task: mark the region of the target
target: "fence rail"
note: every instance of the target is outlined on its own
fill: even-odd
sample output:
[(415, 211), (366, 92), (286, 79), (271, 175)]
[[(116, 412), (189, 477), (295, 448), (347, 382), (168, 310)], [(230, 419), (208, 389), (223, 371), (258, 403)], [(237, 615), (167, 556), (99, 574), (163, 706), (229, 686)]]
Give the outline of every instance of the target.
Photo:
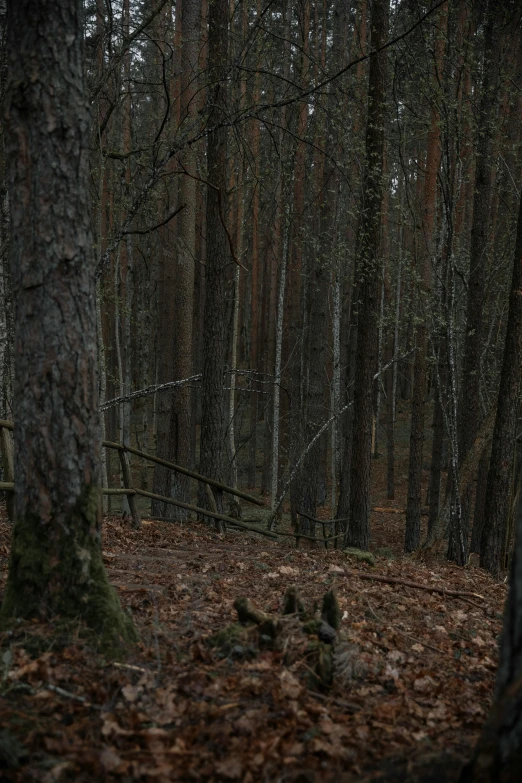
[[(105, 440), (101, 442), (105, 448), (116, 450), (119, 454), (123, 487), (112, 487), (102, 488), (102, 494), (109, 496), (126, 496), (128, 503), (133, 527), (137, 528), (141, 527), (141, 517), (137, 502), (138, 496), (160, 501), (215, 520), (219, 524), (225, 523), (236, 529), (256, 533), (269, 538), (290, 537), (295, 538), (297, 548), (301, 539), (322, 542), (326, 549), (331, 541), (337, 542), (345, 533), (331, 536), (326, 536), (326, 525), (343, 524), (347, 520), (321, 520), (311, 517), (303, 512), (299, 512), (300, 516), (323, 526), (323, 537), (309, 536), (301, 532), (299, 523), (296, 532), (273, 532), (250, 521), (243, 521), (218, 512), (211, 487), (261, 507), (265, 505), (263, 500), (230, 486), (128, 445)], [(211, 509), (206, 509), (175, 499), (132, 486), (131, 471), (128, 454), (136, 456), (192, 478), (205, 486)], [(11, 433), (14, 428), (13, 422), (0, 419), (0, 443), (5, 480), (0, 482), (0, 491), (6, 492), (8, 517), (13, 520), (14, 476), (13, 443)]]

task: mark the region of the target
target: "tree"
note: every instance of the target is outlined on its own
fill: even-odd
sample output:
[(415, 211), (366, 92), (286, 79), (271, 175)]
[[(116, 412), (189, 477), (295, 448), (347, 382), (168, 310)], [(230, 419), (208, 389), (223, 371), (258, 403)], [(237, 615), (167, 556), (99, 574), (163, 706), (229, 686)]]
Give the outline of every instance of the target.
[(29, 0), (9, 0), (7, 54), (9, 69), (5, 124), (6, 154), (12, 230), (11, 263), (15, 312), (15, 519), (7, 585), (1, 612), (2, 618), (25, 617), (84, 619), (92, 628), (108, 637), (132, 638), (134, 633), (105, 574), (100, 547), (100, 420), (98, 409), (94, 257), (88, 199), (88, 158), (90, 119), (84, 90), (83, 21), (83, 0), (42, 0), (37, 9)]
[[(177, 249), (174, 298), (174, 331), (171, 340), (173, 355), (173, 379), (183, 379), (192, 375), (192, 338), (194, 295), (194, 274), (196, 239), (196, 185), (195, 172), (197, 164), (197, 156), (193, 148), (189, 147), (184, 155), (183, 166), (187, 174), (181, 177), (179, 187), (179, 204), (184, 207), (178, 219), (178, 242)], [(186, 0), (182, 3), (181, 22), (181, 63), (180, 122), (193, 126), (198, 119), (196, 106), (200, 17), (200, 0)], [(191, 390), (187, 385), (175, 390), (172, 398), (170, 416), (170, 458), (179, 464), (190, 467), (191, 403)], [(189, 501), (189, 479), (179, 474), (171, 475), (172, 494), (185, 502)], [(176, 508), (177, 518), (186, 518), (186, 512)], [(175, 514), (166, 510), (169, 516)]]
[[(209, 125), (207, 158), (208, 176), (206, 219), (207, 240), (206, 245), (205, 296), (203, 334), (203, 359), (202, 412), (200, 454), (200, 471), (205, 475), (219, 480), (223, 479), (224, 461), (225, 418), (223, 384), (226, 356), (225, 322), (226, 314), (225, 285), (226, 281), (226, 268), (231, 257), (224, 222), (226, 211), (227, 175), (227, 129), (225, 123), (227, 112), (227, 96), (225, 74), (228, 51), (228, 25), (229, 5), (226, 0), (214, 0), (209, 6), (209, 25), (208, 48), (210, 85), (209, 90)], [(217, 497), (219, 511), (223, 500)]]
[[(511, 568), (510, 588), (506, 605), (494, 704), (476, 748), (474, 758), (461, 775), (461, 783), (514, 783), (520, 779), (522, 754), (522, 504), (518, 503), (516, 539)], [(498, 569), (502, 544), (500, 537), (506, 515), (515, 439), (516, 414), (522, 362), (522, 198), (521, 194), (506, 337), (488, 483), (488, 497), (486, 513), (491, 515), (491, 532), (487, 539), (490, 555), (484, 564), (496, 573)]]
[[(484, 310), (488, 256), (491, 248), (490, 233), (492, 186), (493, 143), (498, 102), (499, 87), (500, 41), (499, 26), (506, 9), (491, 0), (488, 5), (484, 35), (484, 58), (475, 170), (473, 221), (471, 229), (470, 264), (465, 338), (458, 426), (458, 446), (459, 466), (463, 462), (472, 443), (481, 420), (480, 399), (480, 369), (484, 330)], [(468, 537), (468, 522), (470, 511), (471, 496), (469, 492), (463, 499), (457, 497), (454, 506), (448, 556), (460, 565), (466, 565), (469, 550)]]
[(375, 0), (372, 7), (371, 22), (371, 46), (377, 53), (372, 56), (370, 63), (366, 141), (366, 156), (361, 211), (356, 272), (360, 286), (358, 312), (356, 360), (354, 391), (354, 421), (351, 469), (351, 488), (350, 521), (347, 529), (346, 544), (366, 549), (369, 544), (370, 481), (373, 414), (372, 393), (375, 372), (377, 368), (378, 304), (381, 278), (379, 259), (383, 188), (383, 159), (385, 134), (387, 55), (385, 50), (379, 51), (387, 40), (389, 0)]
[[(427, 137), (427, 147), (424, 180), (421, 234), (420, 288), (418, 322), (416, 329), (416, 349), (414, 365), (408, 481), (408, 494), (406, 514), (405, 551), (410, 552), (418, 548), (420, 541), (422, 475), (424, 438), (425, 400), (427, 388), (427, 371), (428, 337), (425, 317), (423, 313), (431, 287), (432, 269), (434, 265), (434, 254), (436, 225), (437, 179), (440, 162), (440, 113), (435, 96), (431, 110), (430, 125)], [(439, 13), (440, 29), (434, 29), (434, 80), (440, 82), (442, 69), (447, 18), (447, 5)]]
[(498, 578), (503, 567), (503, 556), (505, 552), (505, 539), (511, 494), (512, 468), (515, 454), (517, 414), (522, 363), (522, 197), (521, 197), (516, 246), (510, 297), (510, 303), (498, 402), (488, 475), (484, 516), (487, 523), (483, 528), (480, 557), (480, 564)]

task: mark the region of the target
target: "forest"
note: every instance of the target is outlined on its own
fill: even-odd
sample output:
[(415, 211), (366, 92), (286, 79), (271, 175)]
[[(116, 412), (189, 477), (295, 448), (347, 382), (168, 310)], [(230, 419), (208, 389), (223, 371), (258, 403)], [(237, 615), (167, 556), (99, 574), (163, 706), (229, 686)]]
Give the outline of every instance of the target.
[(522, 8), (520, 0), (10, 0), (0, 2), (0, 780), (45, 783), (108, 781), (239, 781), (243, 783), (520, 783), (522, 767), (522, 475), (520, 385), (522, 370)]

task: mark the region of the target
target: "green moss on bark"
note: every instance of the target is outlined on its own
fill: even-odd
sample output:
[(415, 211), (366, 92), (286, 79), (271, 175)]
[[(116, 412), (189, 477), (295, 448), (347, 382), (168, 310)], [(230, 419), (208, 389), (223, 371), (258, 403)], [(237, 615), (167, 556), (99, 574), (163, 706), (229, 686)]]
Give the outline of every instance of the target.
[(7, 584), (0, 615), (0, 623), (5, 626), (11, 619), (36, 617), (46, 619), (57, 617), (85, 622), (96, 634), (104, 645), (123, 644), (137, 640), (137, 636), (130, 618), (123, 612), (116, 591), (109, 583), (103, 563), (97, 527), (99, 492), (98, 487), (86, 487), (70, 513), (62, 519), (44, 523), (35, 513), (16, 520), (14, 525)]

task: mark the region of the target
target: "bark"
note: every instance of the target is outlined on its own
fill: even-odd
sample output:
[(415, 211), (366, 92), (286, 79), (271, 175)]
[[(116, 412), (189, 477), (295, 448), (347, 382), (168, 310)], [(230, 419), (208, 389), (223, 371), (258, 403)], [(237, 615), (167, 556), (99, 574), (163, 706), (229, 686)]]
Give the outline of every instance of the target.
[[(368, 117), (366, 137), (366, 154), (361, 223), (358, 240), (357, 276), (360, 282), (355, 380), (354, 389), (354, 425), (351, 473), (350, 519), (345, 544), (367, 550), (369, 543), (370, 478), (371, 466), (371, 447), (373, 416), (372, 396), (373, 382), (377, 360), (378, 299), (381, 279), (379, 260), (381, 218), (383, 187), (382, 176), (386, 106), (387, 52), (382, 51), (372, 57), (370, 63), (368, 98)], [(389, 0), (375, 0), (372, 7), (371, 20), (371, 44), (373, 49), (379, 49), (387, 41)]]
[[(304, 339), (305, 331), (302, 282), (303, 268), (305, 195), (307, 151), (306, 137), (308, 124), (308, 100), (301, 100), (299, 107), (297, 126), (297, 143), (295, 151), (293, 177), (293, 214), (291, 226), (291, 239), (289, 247), (289, 263), (287, 273), (287, 283), (285, 321), (287, 325), (283, 337), (283, 363), (289, 366), (289, 378), (288, 385), (290, 394), (289, 429), (289, 443), (290, 469), (295, 465), (304, 447), (304, 434), (302, 429), (303, 405)], [(309, 83), (310, 75), (309, 39), (310, 35), (310, 3), (304, 3), (299, 6), (300, 17), (301, 41), (300, 80), (303, 87)], [(291, 485), (291, 512), (293, 524), (297, 523), (297, 507), (299, 503), (299, 480)]]
[[(171, 348), (173, 355), (172, 380), (187, 378), (193, 374), (193, 348), (194, 270), (196, 254), (196, 190), (197, 154), (193, 144), (184, 153), (181, 161), (186, 173), (180, 178), (178, 202), (185, 205), (177, 220), (177, 245), (176, 252), (173, 327)], [(196, 103), (200, 23), (200, 0), (183, 0), (181, 15), (181, 38), (180, 123), (190, 131), (197, 121), (197, 107)], [(191, 426), (192, 404), (191, 387), (187, 384), (174, 391), (171, 400), (169, 435), (169, 458), (185, 467), (191, 467)], [(171, 474), (170, 493), (182, 501), (188, 502), (190, 484), (187, 478), (177, 474)], [(169, 506), (166, 510), (167, 515), (182, 519), (188, 517), (185, 511)]]
[(517, 237), (510, 296), (508, 318), (499, 391), (499, 398), (490, 458), (486, 495), (485, 518), (487, 522), (483, 530), (480, 552), (480, 565), (498, 577), (503, 567), (503, 562), (505, 535), (508, 518), (511, 493), (512, 470), (516, 443), (516, 424), (522, 362), (522, 197), (521, 195), (517, 231)]
[[(4, 125), (0, 122), (0, 304), (0, 413), (4, 418), (8, 418), (12, 403), (13, 320), (12, 313), (11, 277), (9, 266), (10, 238), (9, 203), (7, 189), (5, 152), (4, 145)], [(5, 0), (0, 5), (0, 106), (4, 105), (7, 74), (6, 43), (6, 33), (7, 11)]]
[[(484, 58), (478, 126), (478, 137), (475, 169), (473, 218), (471, 230), (470, 263), (465, 339), (458, 426), (459, 460), (464, 460), (473, 440), (481, 419), (480, 400), (480, 370), (483, 339), (483, 319), (488, 252), (490, 245), (490, 218), (493, 156), (492, 151), (496, 116), (498, 108), (498, 82), (500, 62), (500, 36), (496, 27), (500, 20), (499, 8), (495, 2), (491, 1), (488, 8), (484, 36)], [(453, 517), (448, 553), (448, 557), (463, 566), (467, 561), (469, 549), (468, 541), (469, 533), (468, 526), (471, 497), (468, 493), (457, 506), (461, 511)]]
[[(227, 115), (226, 65), (228, 56), (228, 18), (229, 8), (227, 0), (215, 0), (209, 4), (208, 69), (211, 81), (209, 89), (209, 126), (207, 158), (208, 166), (208, 179), (206, 215), (206, 237), (205, 297), (203, 325), (203, 355), (202, 410), (200, 453), (200, 473), (214, 479), (222, 480), (224, 471), (225, 420), (223, 380), (226, 358), (225, 322), (226, 316), (226, 269), (231, 257), (223, 222), (226, 211), (227, 173), (227, 130), (222, 124)], [(222, 493), (216, 493), (217, 510), (222, 510)], [(202, 506), (206, 500), (203, 495), (200, 500)]]
[(479, 554), (482, 535), (484, 529), (487, 483), (490, 459), (490, 450), (489, 448), (484, 451), (480, 461), (477, 477), (475, 496), (474, 513), (473, 526), (470, 547), (470, 552)]
[(90, 120), (84, 88), (83, 7), (81, 0), (54, 0), (40, 3), (36, 11), (30, 0), (9, 0), (7, 49), (9, 76), (5, 122), (10, 204), (13, 235), (11, 263), (15, 309), (15, 519), (7, 585), (1, 612), (2, 618), (62, 616), (74, 620), (81, 618), (107, 638), (132, 638), (133, 632), (105, 575), (100, 544), (100, 425), (96, 361), (95, 264), (88, 199), (88, 159)]
[[(426, 313), (431, 286), (432, 268), (434, 263), (437, 193), (437, 178), (440, 162), (440, 114), (437, 97), (433, 96), (427, 147), (420, 246), (420, 294), (418, 300), (419, 309), (416, 333), (413, 392), (412, 396), (410, 444), (408, 478), (408, 493), (406, 513), (405, 552), (412, 552), (420, 545), (424, 432), (425, 404), (427, 389), (427, 363), (428, 337)], [(442, 69), (445, 35), (447, 24), (447, 4), (439, 12), (438, 25), (433, 32), (436, 38), (434, 45), (434, 82), (439, 82)]]
[[(260, 217), (259, 219), (260, 203), (259, 162), (260, 128), (258, 120), (252, 122), (250, 147), (253, 161), (252, 225), (251, 266), (251, 340), (250, 367), (253, 372), (259, 372), (259, 336), (260, 332), (259, 313), (259, 290), (260, 276), (259, 253)], [(258, 399), (256, 377), (252, 376), (252, 391), (250, 395), (250, 431), (249, 454), (248, 486), (255, 489), (257, 472), (257, 447)], [(259, 103), (259, 75), (256, 71), (252, 99), (255, 106)], [(260, 4), (258, 0), (257, 7), (257, 16), (260, 16)]]
[[(178, 379), (174, 377), (174, 349), (175, 321), (176, 315), (174, 303), (177, 296), (177, 247), (171, 240), (171, 233), (168, 226), (164, 226), (158, 230), (157, 265), (157, 305), (155, 347), (156, 365), (156, 383), (163, 383)], [(171, 436), (171, 400), (168, 395), (159, 395), (155, 401), (155, 424), (156, 452), (159, 457), (173, 460), (175, 456), (170, 452), (175, 440)], [(158, 43), (153, 49), (152, 63), (155, 73), (162, 74), (163, 68), (170, 54), (167, 38), (170, 22), (170, 6), (168, 2), (158, 14), (154, 21), (153, 35)], [(170, 496), (172, 474), (156, 464), (153, 476), (153, 490), (156, 495)], [(171, 211), (177, 195), (167, 181), (166, 186), (161, 189), (156, 206), (157, 214), (162, 218)], [(166, 97), (163, 92), (155, 97), (152, 131), (154, 139), (161, 126), (167, 107)], [(154, 516), (164, 516), (170, 513), (166, 504), (154, 500), (151, 509)], [(171, 130), (171, 122), (166, 122), (167, 131)]]
[[(286, 107), (282, 106), (281, 111), (279, 141), (279, 151), (276, 193), (276, 208), (274, 224), (274, 268), (273, 287), (275, 324), (273, 334), (274, 356), (274, 385), (272, 415), (271, 461), (271, 475), (270, 488), (271, 508), (274, 513), (278, 493), (280, 444), (281, 398), (284, 311), (288, 247), (288, 213), (284, 203), (286, 192), (286, 182), (284, 166), (286, 114)], [(290, 72), (290, 36), (292, 17), (292, 0), (287, 0), (284, 11), (285, 17), (285, 35), (283, 77), (288, 80)], [(276, 262), (279, 268), (279, 282), (276, 295), (276, 281), (277, 277)]]
[[(353, 390), (357, 336), (358, 287), (355, 277), (355, 254), (351, 252), (341, 276), (342, 301), (341, 324), (341, 386), (345, 391), (344, 403), (353, 403)], [(350, 512), (351, 464), (353, 441), (353, 404), (339, 423), (341, 445), (339, 449), (341, 456), (338, 503), (337, 502), (336, 519), (346, 519)], [(368, 63), (362, 59), (356, 66), (355, 81), (353, 87), (357, 108), (353, 123), (353, 137), (356, 145), (362, 145), (363, 130), (366, 119), (367, 79)], [(367, 0), (358, 0), (354, 30), (354, 54), (358, 58), (367, 52)], [(356, 244), (357, 225), (355, 216), (356, 208), (348, 215), (347, 244), (349, 248), (354, 248)], [(360, 198), (360, 188), (359, 161), (356, 156), (351, 165), (350, 186)]]
[(441, 477), (444, 435), (444, 419), (442, 406), (440, 396), (444, 381), (439, 371), (439, 382), (435, 394), (432, 429), (433, 435), (430, 476), (428, 499), (429, 510), (428, 519), (428, 534), (430, 533), (436, 521), (439, 510), (440, 502)]
[(430, 550), (448, 533), (450, 522), (450, 517), (453, 510), (455, 495), (459, 497), (470, 490), (484, 450), (488, 448), (491, 442), (496, 411), (496, 406), (493, 406), (487, 414), (464, 461), (458, 474), (458, 491), (453, 495), (451, 488), (447, 491), (443, 505), (439, 508), (439, 512), (428, 533), (426, 540), (422, 543), (421, 551), (425, 552)]
[[(516, 520), (516, 537), (510, 573), (510, 588), (505, 609), (494, 705), (476, 747), (474, 756), (461, 775), (460, 783), (514, 783), (519, 780), (522, 761), (522, 533), (522, 506), (520, 492)], [(494, 431), (488, 485), (486, 514), (492, 514), (491, 523), (484, 531), (481, 564), (497, 575), (501, 567), (502, 535), (507, 515), (514, 443), (514, 429), (522, 356), (522, 202), (521, 196), (505, 346), (504, 350), (499, 399)]]

